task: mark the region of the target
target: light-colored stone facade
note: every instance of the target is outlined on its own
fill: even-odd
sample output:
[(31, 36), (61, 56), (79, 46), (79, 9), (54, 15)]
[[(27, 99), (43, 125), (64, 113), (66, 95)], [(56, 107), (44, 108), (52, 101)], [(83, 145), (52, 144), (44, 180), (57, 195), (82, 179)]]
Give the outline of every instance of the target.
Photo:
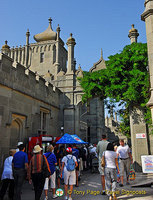
[[(60, 37), (60, 28), (58, 25), (56, 32), (53, 31), (51, 25), (51, 19), (49, 19), (49, 26), (43, 33), (37, 34), (34, 37), (37, 43), (30, 43), (30, 34), (29, 29), (26, 34), (26, 45), (22, 47), (11, 48), (8, 46), (6, 41), (1, 50), (0, 65), (0, 154), (1, 156), (0, 161), (2, 161), (7, 153), (9, 148), (15, 148), (18, 141), (22, 141), (27, 142), (30, 136), (37, 136), (40, 134), (48, 134), (54, 136), (61, 136), (61, 127), (64, 127), (64, 133), (76, 134), (85, 140), (94, 143), (98, 142), (101, 138), (101, 134), (105, 133), (104, 102), (97, 98), (90, 100), (87, 105), (81, 103), (83, 91), (77, 79), (79, 77), (83, 77), (83, 72), (80, 65), (76, 70), (76, 62), (74, 58), (74, 51), (76, 43), (71, 33), (67, 41), (68, 50), (64, 47), (64, 43)], [(91, 68), (91, 72), (105, 68), (105, 62), (101, 54), (100, 60)]]

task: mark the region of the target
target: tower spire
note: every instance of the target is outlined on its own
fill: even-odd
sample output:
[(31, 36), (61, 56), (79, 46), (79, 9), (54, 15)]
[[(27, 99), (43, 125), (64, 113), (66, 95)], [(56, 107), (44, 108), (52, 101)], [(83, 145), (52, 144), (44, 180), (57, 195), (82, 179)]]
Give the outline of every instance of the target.
[(103, 51), (101, 47), (101, 59), (103, 59)]
[(137, 43), (137, 39), (139, 35), (138, 30), (134, 28), (134, 24), (130, 25), (133, 27), (130, 29), (128, 37), (130, 38), (131, 42), (131, 44), (135, 42), (136, 43)]
[(52, 18), (51, 17), (47, 20), (49, 21), (49, 25), (52, 31)]

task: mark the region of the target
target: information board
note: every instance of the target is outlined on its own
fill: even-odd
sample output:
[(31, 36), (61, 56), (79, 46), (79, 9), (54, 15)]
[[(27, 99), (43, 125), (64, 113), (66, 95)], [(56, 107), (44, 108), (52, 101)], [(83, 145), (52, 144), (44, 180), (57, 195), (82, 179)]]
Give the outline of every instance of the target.
[(153, 156), (151, 155), (143, 155), (142, 157), (141, 155), (142, 167), (143, 173), (153, 173)]

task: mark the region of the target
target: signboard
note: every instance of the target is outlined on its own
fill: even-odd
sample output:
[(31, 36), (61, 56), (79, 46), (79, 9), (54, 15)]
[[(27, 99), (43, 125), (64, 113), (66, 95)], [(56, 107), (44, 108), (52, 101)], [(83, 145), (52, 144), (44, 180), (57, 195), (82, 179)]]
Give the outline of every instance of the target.
[(153, 173), (153, 156), (151, 155), (143, 155), (145, 156), (141, 156), (142, 166), (143, 173)]
[(146, 134), (144, 133), (137, 133), (136, 135), (136, 139), (145, 139), (146, 138)]
[(42, 137), (42, 141), (45, 142), (47, 142), (52, 141), (52, 137)]

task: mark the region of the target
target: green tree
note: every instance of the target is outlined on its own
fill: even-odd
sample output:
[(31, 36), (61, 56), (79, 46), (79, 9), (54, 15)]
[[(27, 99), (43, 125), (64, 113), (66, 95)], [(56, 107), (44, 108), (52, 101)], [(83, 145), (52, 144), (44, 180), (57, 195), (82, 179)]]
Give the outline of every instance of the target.
[(129, 121), (127, 116), (128, 116), (129, 107), (138, 105), (144, 108), (146, 116), (146, 121), (150, 122), (149, 121), (150, 117), (150, 110), (146, 108), (146, 103), (148, 102), (150, 94), (149, 91), (149, 79), (148, 66), (147, 45), (140, 43), (133, 43), (130, 45), (125, 46), (121, 52), (114, 55), (108, 57), (108, 61), (106, 61), (106, 69), (91, 73), (87, 72), (84, 73), (84, 77), (81, 79), (79, 79), (84, 92), (82, 99), (84, 102), (88, 99), (93, 97), (98, 96), (103, 99), (107, 97), (113, 99), (117, 102), (125, 103), (125, 112), (121, 111), (122, 121), (121, 125), (122, 131), (129, 135), (130, 128), (126, 128)]

